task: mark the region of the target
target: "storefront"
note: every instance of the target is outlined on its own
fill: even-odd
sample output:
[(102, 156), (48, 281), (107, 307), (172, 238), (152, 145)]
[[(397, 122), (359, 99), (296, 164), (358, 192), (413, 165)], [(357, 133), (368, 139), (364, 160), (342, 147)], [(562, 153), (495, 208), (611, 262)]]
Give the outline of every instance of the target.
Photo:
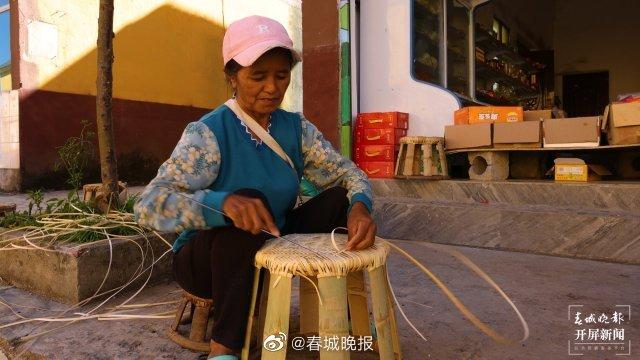
[[(395, 110), (410, 113), (409, 135), (443, 136), (446, 126), (453, 125), (453, 113), (462, 107), (475, 105), (520, 106), (525, 110), (551, 110), (549, 118), (601, 117), (593, 128), (599, 134), (588, 141), (575, 141), (575, 146), (567, 146), (561, 151), (544, 151), (536, 178), (544, 178), (542, 171), (551, 168), (557, 157), (576, 157), (607, 166), (612, 173), (612, 178), (636, 178), (640, 173), (640, 163), (637, 145), (640, 141), (640, 113), (628, 117), (620, 112), (622, 107), (614, 104), (605, 114), (605, 108), (613, 102), (632, 101), (640, 90), (640, 48), (630, 40), (640, 29), (636, 16), (640, 8), (640, 2), (626, 1), (486, 0), (386, 0), (352, 2), (351, 8), (355, 26), (351, 29), (353, 76), (356, 91), (352, 92), (353, 113)], [(611, 134), (624, 132), (627, 139), (620, 141)], [(595, 143), (597, 148), (584, 151), (583, 145)], [(541, 138), (540, 151), (544, 149), (545, 139)], [(614, 124), (616, 115), (625, 119)], [(564, 132), (574, 132), (571, 127)]]

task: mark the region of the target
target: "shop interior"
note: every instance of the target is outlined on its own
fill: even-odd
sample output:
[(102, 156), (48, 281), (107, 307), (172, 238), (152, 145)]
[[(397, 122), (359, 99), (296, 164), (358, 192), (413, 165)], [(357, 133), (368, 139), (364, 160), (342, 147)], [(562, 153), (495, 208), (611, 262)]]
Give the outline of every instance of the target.
[(567, 117), (601, 115), (608, 102), (622, 99), (629, 94), (640, 91), (640, 48), (632, 39), (640, 29), (637, 15), (640, 11), (640, 1), (623, 1), (624, 6), (613, 6), (602, 0), (534, 0), (516, 0), (465, 1), (461, 0), (414, 0), (413, 5), (413, 72), (414, 78), (444, 87), (456, 93), (464, 103), (476, 103), (494, 105), (522, 105), (526, 110), (541, 109), (553, 109)]
[[(552, 168), (556, 157), (579, 158), (590, 164), (602, 164), (612, 173), (606, 179), (640, 179), (640, 155), (637, 147), (640, 139), (636, 134), (633, 140), (613, 141), (605, 125), (613, 103), (640, 102), (640, 47), (634, 39), (640, 30), (637, 15), (640, 11), (640, 1), (560, 0), (414, 0), (412, 6), (412, 74), (414, 79), (446, 88), (459, 98), (462, 106), (486, 105), (505, 106), (522, 106), (524, 110), (550, 110), (553, 118), (600, 117), (603, 133), (596, 144), (599, 148), (586, 151), (576, 148), (553, 152), (510, 153), (511, 158), (528, 155), (524, 162), (540, 162), (540, 170)], [(640, 127), (640, 117), (636, 108), (630, 121), (615, 130), (627, 136)], [(461, 154), (451, 169), (454, 177), (467, 177), (466, 170), (469, 164)], [(545, 174), (539, 170), (535, 175), (521, 178), (545, 178)]]

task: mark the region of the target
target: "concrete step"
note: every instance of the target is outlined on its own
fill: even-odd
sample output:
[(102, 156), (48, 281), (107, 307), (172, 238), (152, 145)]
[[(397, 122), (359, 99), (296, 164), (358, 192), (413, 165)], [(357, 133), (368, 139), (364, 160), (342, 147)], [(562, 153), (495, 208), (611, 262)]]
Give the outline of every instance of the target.
[(460, 245), (598, 260), (640, 264), (640, 184), (559, 184), (544, 182), (510, 182), (488, 183), (464, 181), (428, 181), (385, 180), (374, 182), (376, 201), (375, 217), (379, 226), (379, 233), (382, 237)]
[(558, 183), (550, 181), (495, 181), (487, 182), (467, 180), (450, 180), (436, 181), (414, 180), (384, 180), (372, 180), (372, 187), (376, 196), (385, 197), (400, 197), (471, 204), (482, 204), (545, 205), (563, 208), (572, 208), (577, 210), (614, 211), (628, 212), (640, 214), (640, 182), (601, 182), (579, 183)]

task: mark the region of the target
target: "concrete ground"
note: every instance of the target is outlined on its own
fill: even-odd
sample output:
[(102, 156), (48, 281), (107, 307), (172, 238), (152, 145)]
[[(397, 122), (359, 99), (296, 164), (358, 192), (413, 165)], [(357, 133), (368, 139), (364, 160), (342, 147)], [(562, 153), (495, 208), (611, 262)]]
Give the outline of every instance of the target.
[[(524, 343), (505, 345), (495, 343), (470, 324), (423, 273), (395, 253), (389, 259), (389, 274), (399, 301), (407, 315), (428, 338), (426, 343), (414, 333), (398, 314), (399, 332), (404, 359), (568, 359), (568, 341), (573, 340), (576, 329), (568, 317), (568, 306), (579, 304), (594, 311), (613, 312), (615, 305), (630, 305), (632, 313), (640, 308), (640, 266), (619, 264), (454, 246), (447, 247), (459, 251), (471, 259), (496, 281), (515, 303), (529, 324), (531, 335)], [(50, 329), (28, 324), (0, 330), (5, 352), (11, 358), (88, 359), (196, 359), (198, 354), (180, 348), (165, 337), (170, 319), (154, 320), (106, 321), (89, 320), (78, 322), (11, 349), (12, 339)], [(511, 339), (521, 339), (522, 330), (514, 312), (488, 285), (446, 253), (429, 249), (417, 242), (396, 241), (442, 279), (479, 318), (500, 333)], [(0, 287), (0, 300), (12, 304), (24, 316), (50, 316), (65, 307), (11, 287)], [(169, 282), (145, 289), (132, 303), (153, 303), (178, 299), (177, 285)], [(631, 341), (631, 358), (640, 358), (637, 345), (640, 340), (640, 322), (634, 316), (625, 323), (625, 340)], [(606, 351), (585, 352), (584, 359), (613, 359), (618, 357)], [(0, 306), (0, 326), (19, 319), (8, 309)], [(315, 353), (291, 351), (288, 359), (318, 359)], [(149, 313), (171, 310), (175, 305), (167, 305), (144, 310)], [(352, 359), (377, 359), (376, 354), (353, 354)], [(292, 330), (297, 329), (297, 317), (292, 315)], [(297, 313), (297, 299), (294, 295), (293, 314)]]

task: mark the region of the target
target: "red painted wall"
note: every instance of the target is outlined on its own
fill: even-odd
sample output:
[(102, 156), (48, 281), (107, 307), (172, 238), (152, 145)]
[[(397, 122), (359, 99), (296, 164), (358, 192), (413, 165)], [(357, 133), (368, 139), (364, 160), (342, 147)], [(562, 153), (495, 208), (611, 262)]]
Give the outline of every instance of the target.
[[(81, 120), (89, 120), (92, 125), (91, 130), (95, 131), (95, 97), (91, 96), (43, 91), (37, 91), (27, 95), (22, 91), (20, 102), (20, 123), (21, 169), (24, 189), (35, 187), (58, 187), (64, 183), (64, 174), (52, 172), (58, 157), (57, 150), (68, 138), (80, 135)], [(118, 99), (114, 99), (113, 104), (114, 134), (121, 180), (136, 183), (143, 183), (149, 180), (155, 175), (160, 164), (167, 159), (179, 139), (186, 124), (199, 118), (211, 110), (199, 108)], [(98, 150), (97, 143), (94, 150), (97, 156)]]
[(307, 1), (302, 1), (303, 55), (303, 106), (306, 117), (316, 125), (336, 148), (340, 148), (339, 133), (339, 71), (338, 14), (337, 1)]

